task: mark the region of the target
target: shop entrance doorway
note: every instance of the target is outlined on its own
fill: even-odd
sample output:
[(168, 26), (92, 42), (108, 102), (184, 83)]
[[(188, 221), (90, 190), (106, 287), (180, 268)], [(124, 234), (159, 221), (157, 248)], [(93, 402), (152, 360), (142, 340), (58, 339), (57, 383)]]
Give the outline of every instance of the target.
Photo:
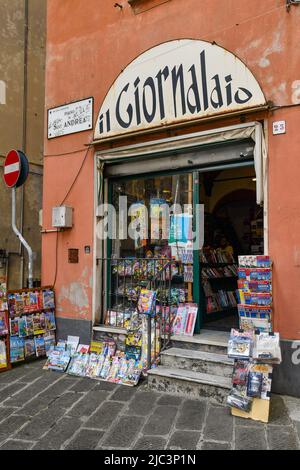
[(233, 327), (238, 327), (238, 311), (237, 276), (238, 256), (248, 254), (264, 254), (263, 207), (256, 205), (256, 177), (254, 167), (250, 166), (219, 171), (209, 171), (200, 175), (200, 199), (205, 208), (204, 246), (200, 258), (200, 308), (202, 312), (204, 329), (211, 329), (228, 331)]

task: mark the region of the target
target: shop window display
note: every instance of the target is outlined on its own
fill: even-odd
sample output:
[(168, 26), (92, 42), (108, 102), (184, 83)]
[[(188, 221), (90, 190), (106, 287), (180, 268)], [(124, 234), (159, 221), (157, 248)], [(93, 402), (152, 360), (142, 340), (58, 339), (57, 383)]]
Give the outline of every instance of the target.
[[(237, 256), (245, 254), (263, 254), (263, 208), (256, 205), (255, 190), (255, 172), (253, 166), (249, 167), (198, 173), (199, 193), (199, 200), (195, 201), (195, 185), (192, 173), (115, 180), (111, 183), (113, 205), (116, 211), (116, 220), (120, 220), (120, 197), (126, 197), (127, 207), (130, 209), (126, 218), (128, 233), (124, 234), (122, 224), (116, 224), (116, 237), (112, 241), (109, 256), (111, 260), (109, 287), (109, 297), (104, 321), (111, 326), (125, 326), (136, 306), (137, 299), (142, 288), (152, 288), (159, 291), (156, 296), (158, 300), (163, 298), (168, 307), (178, 308), (179, 304), (193, 304), (196, 292), (198, 311), (205, 327), (228, 330), (238, 326), (237, 267)], [(204, 205), (204, 245), (199, 254), (199, 274), (195, 266), (195, 253), (191, 248), (191, 231), (193, 215), (193, 205), (196, 202)], [(130, 236), (130, 227), (139, 228), (139, 223), (146, 219), (143, 230), (136, 230), (135, 236)], [(178, 225), (182, 227), (180, 237), (177, 230)], [(197, 279), (193, 280), (196, 272)]]

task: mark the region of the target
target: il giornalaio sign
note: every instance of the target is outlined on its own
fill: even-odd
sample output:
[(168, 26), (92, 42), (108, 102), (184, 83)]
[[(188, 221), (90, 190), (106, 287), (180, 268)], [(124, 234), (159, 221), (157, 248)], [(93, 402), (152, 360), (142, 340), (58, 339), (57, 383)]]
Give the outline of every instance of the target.
[(159, 45), (145, 52), (128, 65), (118, 77), (108, 92), (100, 109), (95, 131), (95, 140), (144, 129), (225, 113), (263, 106), (266, 102), (264, 95), (258, 83), (250, 70), (236, 56), (215, 44), (202, 41), (185, 39), (172, 41)]

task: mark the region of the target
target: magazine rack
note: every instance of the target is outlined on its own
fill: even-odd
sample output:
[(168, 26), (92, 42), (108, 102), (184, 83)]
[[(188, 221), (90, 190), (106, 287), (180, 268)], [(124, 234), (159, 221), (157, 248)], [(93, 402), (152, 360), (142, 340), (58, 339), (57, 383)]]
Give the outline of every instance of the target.
[[(9, 331), (8, 333), (4, 335), (0, 335), (0, 340), (5, 342), (6, 348), (6, 358), (7, 366), (4, 368), (0, 368), (0, 373), (4, 372), (11, 369), (10, 356)], [(6, 322), (7, 325), (9, 325), (8, 316), (8, 310), (4, 311)]]
[[(20, 317), (39, 316), (44, 313), (49, 315), (52, 311), (55, 316), (55, 297), (53, 286), (41, 286), (43, 287), (30, 288), (15, 290), (8, 290), (7, 293), (8, 309), (9, 333), (7, 341), (9, 346), (10, 360), (11, 364), (22, 362), (32, 359), (46, 356), (46, 335), (49, 341), (49, 335), (52, 335), (50, 339), (55, 344), (55, 332), (56, 326), (53, 328), (47, 328), (47, 326), (42, 326), (40, 332), (33, 330), (31, 332), (21, 336), (19, 337), (30, 342), (34, 341), (34, 350), (36, 349), (35, 354), (30, 354), (26, 357), (26, 348), (24, 344), (22, 358), (14, 360), (15, 357), (13, 353), (15, 350), (12, 346), (10, 338), (18, 338), (18, 332), (16, 336), (11, 335), (11, 322), (16, 318)], [(12, 296), (18, 296), (31, 293), (39, 293), (35, 303), (31, 304), (29, 300), (29, 305), (23, 299), (18, 311), (11, 315), (10, 298)], [(51, 291), (51, 298), (53, 298), (53, 305), (45, 305), (44, 300), (43, 291)], [(44, 344), (40, 345), (40, 340)], [(42, 296), (42, 300), (41, 302), (40, 296)], [(38, 341), (39, 343), (39, 350), (38, 347)], [(55, 317), (54, 318), (54, 324), (55, 322)]]

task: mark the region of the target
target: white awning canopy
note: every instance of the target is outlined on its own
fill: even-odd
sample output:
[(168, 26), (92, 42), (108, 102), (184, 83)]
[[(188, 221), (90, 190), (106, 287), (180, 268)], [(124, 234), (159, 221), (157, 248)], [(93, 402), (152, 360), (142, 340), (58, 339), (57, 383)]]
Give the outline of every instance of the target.
[[(112, 166), (108, 172), (108, 176), (120, 176), (166, 170), (179, 169), (191, 164), (191, 167), (205, 164), (206, 166), (234, 161), (240, 157), (247, 158), (247, 151), (249, 151), (249, 157), (254, 157), (256, 180), (257, 204), (262, 204), (264, 197), (264, 184), (267, 168), (267, 152), (262, 123), (257, 122), (250, 123), (227, 127), (170, 138), (163, 139), (97, 152), (97, 157), (106, 165)], [(219, 149), (219, 153), (215, 150), (223, 144), (223, 148)], [(251, 139), (253, 146), (248, 144)], [(243, 149), (242, 156), (240, 151), (241, 147)]]

